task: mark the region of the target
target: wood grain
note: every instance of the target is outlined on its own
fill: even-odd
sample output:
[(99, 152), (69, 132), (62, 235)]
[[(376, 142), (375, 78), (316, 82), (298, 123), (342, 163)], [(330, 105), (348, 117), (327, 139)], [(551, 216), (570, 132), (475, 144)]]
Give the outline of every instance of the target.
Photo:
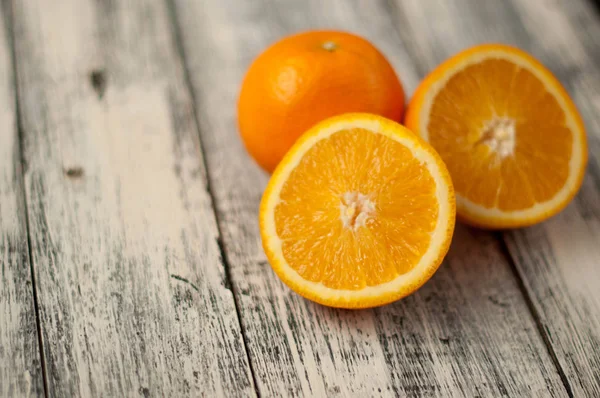
[(19, 101), (22, 116), (26, 197), (49, 396), (253, 396), (254, 390), (234, 304), (219, 251), (217, 227), (211, 203), (189, 93), (184, 83), (181, 64), (175, 49), (167, 9), (163, 2), (140, 2), (73, 0), (21, 0), (13, 2)]
[(587, 125), (591, 157), (584, 185), (577, 197), (566, 210), (552, 219), (537, 226), (505, 233), (504, 237), (537, 317), (542, 332), (559, 364), (568, 390), (575, 396), (600, 396), (600, 257), (600, 108), (600, 74), (597, 67), (600, 57), (598, 14), (586, 0), (566, 1), (523, 1), (499, 2), (494, 0), (480, 1), (461, 0), (429, 2), (413, 1), (396, 1), (394, 12), (412, 56), (419, 60), (421, 75), (429, 70), (442, 60), (459, 50), (479, 42), (496, 41), (516, 45), (532, 53), (553, 70), (566, 87), (579, 107)]
[(34, 303), (32, 279), (28, 249), (26, 216), (24, 205), (23, 185), (20, 144), (18, 134), (14, 77), (12, 61), (8, 20), (10, 12), (5, 3), (0, 8), (0, 397), (23, 397), (43, 394), (44, 390)]
[(566, 396), (566, 390), (540, 336), (513, 274), (496, 240), (491, 235), (460, 226), (456, 232), (456, 239), (446, 262), (430, 282), (416, 294), (396, 304), (373, 310), (352, 312), (325, 308), (300, 298), (283, 285), (272, 272), (261, 249), (257, 221), (258, 203), (267, 178), (245, 153), (237, 132), (235, 103), (243, 73), (255, 56), (268, 45), (286, 34), (308, 28), (322, 27), (350, 30), (364, 35), (385, 51), (410, 92), (417, 84), (417, 74), (399, 38), (385, 1), (284, 1), (174, 0), (175, 24), (179, 26), (181, 43), (195, 99), (198, 120), (227, 261), (259, 393), (268, 396)]

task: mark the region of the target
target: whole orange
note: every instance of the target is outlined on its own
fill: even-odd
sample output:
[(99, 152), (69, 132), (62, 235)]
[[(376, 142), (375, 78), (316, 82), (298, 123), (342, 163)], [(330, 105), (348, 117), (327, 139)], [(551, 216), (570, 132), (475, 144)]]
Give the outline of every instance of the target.
[(336, 31), (310, 31), (287, 37), (269, 47), (255, 59), (244, 78), (238, 104), (238, 119), (241, 136), (248, 151), (263, 169), (271, 173), (288, 150), (301, 134), (320, 121), (333, 116), (350, 112), (372, 113), (397, 121), (401, 119), (404, 108), (404, 94), (402, 85), (390, 64), (380, 51), (364, 38), (348, 33)]

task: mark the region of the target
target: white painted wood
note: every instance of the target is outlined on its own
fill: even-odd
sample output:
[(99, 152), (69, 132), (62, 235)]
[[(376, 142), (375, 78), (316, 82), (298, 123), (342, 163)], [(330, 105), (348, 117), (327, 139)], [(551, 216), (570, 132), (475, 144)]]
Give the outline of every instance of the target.
[(573, 97), (584, 117), (588, 132), (591, 158), (582, 190), (570, 206), (559, 215), (537, 226), (505, 233), (504, 237), (539, 321), (542, 332), (559, 364), (568, 388), (573, 396), (600, 396), (600, 252), (599, 246), (600, 238), (600, 74), (597, 69), (600, 58), (600, 45), (597, 40), (600, 35), (599, 15), (586, 0), (567, 1), (517, 0), (502, 3), (495, 0), (477, 1), (463, 0), (422, 2), (417, 0), (405, 1), (398, 0), (394, 12), (398, 25), (404, 27), (403, 36), (405, 42), (410, 44), (411, 54), (420, 61), (421, 75), (455, 52), (479, 42), (498, 41), (516, 45), (530, 52), (553, 70)]
[(176, 16), (196, 105), (209, 174), (228, 265), (259, 393), (268, 396), (566, 396), (566, 390), (539, 334), (512, 272), (496, 240), (491, 235), (459, 226), (448, 260), (430, 282), (414, 295), (398, 303), (374, 310), (350, 312), (325, 308), (300, 298), (281, 283), (271, 270), (261, 249), (257, 221), (258, 203), (267, 178), (245, 153), (236, 128), (236, 102), (243, 74), (253, 58), (268, 45), (286, 34), (309, 28), (335, 28), (353, 31), (364, 35), (385, 51), (410, 92), (417, 86), (416, 73), (399, 37), (385, 1), (294, 1), (174, 0)]
[(5, 24), (6, 19), (11, 12), (3, 6), (0, 10), (0, 397), (43, 395), (43, 380), (39, 348), (27, 238), (26, 216), (24, 206), (21, 156), (16, 116), (14, 77), (8, 28)]
[(185, 85), (180, 60), (174, 46), (168, 11), (163, 2), (140, 2), (76, 0), (20, 0), (14, 2), (17, 70), (26, 163), (25, 188), (49, 395), (56, 396), (253, 396), (254, 389), (235, 309), (217, 244), (218, 234), (209, 194), (189, 93)]

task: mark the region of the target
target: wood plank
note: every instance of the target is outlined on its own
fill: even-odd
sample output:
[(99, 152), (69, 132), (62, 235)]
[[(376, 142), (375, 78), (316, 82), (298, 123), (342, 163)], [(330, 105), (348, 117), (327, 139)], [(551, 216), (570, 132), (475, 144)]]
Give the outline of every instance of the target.
[(232, 296), (220, 256), (217, 227), (211, 203), (189, 93), (184, 83), (182, 66), (175, 50), (167, 9), (162, 2), (101, 2), (89, 0), (21, 0), (13, 2), (19, 94), (23, 126), (26, 194), (48, 387), (51, 396), (253, 396), (254, 390)]
[(599, 15), (586, 0), (572, 2), (516, 0), (510, 2), (478, 1), (476, 8), (471, 0), (441, 1), (424, 3), (415, 1), (397, 1), (396, 18), (404, 29), (404, 41), (410, 44), (411, 54), (420, 60), (422, 74), (453, 53), (476, 43), (488, 41), (498, 41), (516, 45), (532, 53), (553, 70), (569, 91), (582, 112), (588, 131), (591, 158), (583, 187), (576, 199), (559, 215), (537, 226), (505, 233), (504, 237), (539, 320), (542, 331), (559, 363), (569, 390), (575, 396), (600, 396), (600, 270), (597, 266), (600, 261), (600, 119), (600, 74), (597, 67), (600, 57), (600, 46), (596, 40), (600, 35)]
[(538, 46), (539, 57), (549, 66), (555, 65), (557, 75), (565, 84), (583, 115), (588, 134), (590, 159), (584, 184), (576, 199), (565, 212), (539, 227), (514, 232), (506, 235), (507, 244), (516, 261), (519, 270), (531, 292), (532, 298), (550, 342), (569, 381), (575, 396), (600, 396), (600, 267), (600, 168), (600, 73), (597, 66), (600, 61), (600, 16), (590, 3), (578, 0), (571, 2), (514, 2), (514, 7), (535, 43), (554, 43)]
[(4, 2), (0, 8), (0, 207), (0, 371), (0, 397), (42, 395), (44, 390), (33, 293), (33, 279), (31, 273), (27, 236), (27, 224), (24, 206), (23, 183), (20, 146), (17, 126), (15, 85), (8, 25), (10, 11)]
[(236, 100), (242, 75), (253, 58), (269, 44), (286, 34), (307, 28), (324, 27), (350, 30), (364, 35), (385, 51), (403, 79), (409, 92), (417, 85), (416, 72), (396, 32), (385, 1), (263, 1), (241, 2), (230, 0), (174, 1), (189, 78), (194, 92), (208, 168), (233, 286), (260, 395), (267, 396), (296, 395), (319, 396), (565, 396), (566, 392), (533, 320), (511, 270), (496, 240), (489, 234), (459, 226), (456, 239), (446, 262), (430, 282), (414, 295), (395, 304), (373, 310), (351, 312), (326, 308), (300, 298), (281, 283), (271, 270), (261, 249), (257, 221), (258, 203), (267, 178), (245, 153), (236, 129)]

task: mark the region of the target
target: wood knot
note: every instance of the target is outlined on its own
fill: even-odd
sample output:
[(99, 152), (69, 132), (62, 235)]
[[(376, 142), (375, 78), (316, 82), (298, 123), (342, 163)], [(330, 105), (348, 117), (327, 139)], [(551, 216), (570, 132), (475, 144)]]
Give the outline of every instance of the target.
[(76, 166), (74, 167), (66, 168), (64, 171), (65, 175), (70, 178), (77, 179), (83, 177), (84, 173), (84, 171), (82, 167)]
[(94, 90), (97, 94), (99, 99), (103, 98), (106, 88), (107, 81), (106, 80), (106, 74), (105, 70), (101, 69), (95, 69), (90, 72), (90, 82)]

